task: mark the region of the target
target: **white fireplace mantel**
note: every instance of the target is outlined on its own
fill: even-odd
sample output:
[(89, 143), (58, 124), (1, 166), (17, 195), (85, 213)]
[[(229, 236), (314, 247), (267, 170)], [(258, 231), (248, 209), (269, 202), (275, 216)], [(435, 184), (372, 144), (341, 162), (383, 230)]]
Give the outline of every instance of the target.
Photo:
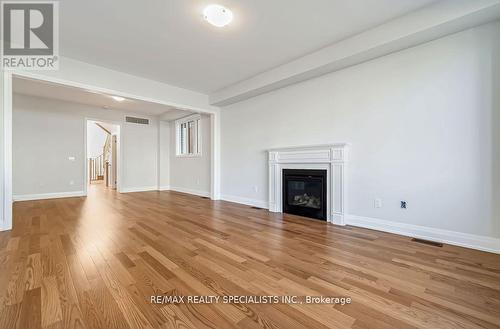
[(322, 169), (327, 171), (327, 221), (339, 225), (345, 225), (344, 220), (344, 216), (346, 200), (345, 193), (346, 186), (345, 179), (345, 175), (347, 158), (348, 144), (334, 144), (310, 146), (279, 148), (268, 150), (269, 158), (269, 211), (274, 212), (282, 212), (283, 205), (282, 202), (282, 169)]

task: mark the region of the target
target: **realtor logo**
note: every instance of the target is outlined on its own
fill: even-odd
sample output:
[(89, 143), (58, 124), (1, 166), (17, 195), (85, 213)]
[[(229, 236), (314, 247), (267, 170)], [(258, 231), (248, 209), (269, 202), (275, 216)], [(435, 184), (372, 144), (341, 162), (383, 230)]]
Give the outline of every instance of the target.
[(2, 68), (6, 70), (54, 70), (58, 69), (58, 2), (54, 1), (33, 2), (25, 1), (1, 1), (2, 32), (1, 35), (2, 44), (1, 55)]

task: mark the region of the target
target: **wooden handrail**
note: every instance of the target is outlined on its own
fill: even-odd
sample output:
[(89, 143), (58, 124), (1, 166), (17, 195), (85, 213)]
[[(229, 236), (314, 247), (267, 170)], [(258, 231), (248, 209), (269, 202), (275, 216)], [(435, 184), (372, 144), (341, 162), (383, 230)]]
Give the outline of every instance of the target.
[(96, 125), (102, 129), (109, 135), (111, 135), (111, 132), (100, 124), (100, 123), (95, 122)]

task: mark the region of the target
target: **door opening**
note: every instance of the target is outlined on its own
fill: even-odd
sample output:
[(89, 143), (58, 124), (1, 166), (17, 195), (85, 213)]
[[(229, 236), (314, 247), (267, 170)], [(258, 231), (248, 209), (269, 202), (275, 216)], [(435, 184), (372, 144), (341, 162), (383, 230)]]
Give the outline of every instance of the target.
[(112, 189), (117, 189), (119, 184), (119, 151), (120, 129), (119, 125), (107, 122), (95, 120), (86, 120), (86, 161), (87, 185), (97, 185)]

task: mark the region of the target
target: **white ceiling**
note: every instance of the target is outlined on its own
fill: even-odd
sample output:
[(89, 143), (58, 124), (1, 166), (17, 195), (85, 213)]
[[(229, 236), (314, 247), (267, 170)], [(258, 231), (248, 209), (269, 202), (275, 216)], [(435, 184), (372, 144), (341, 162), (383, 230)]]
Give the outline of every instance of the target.
[(178, 109), (165, 105), (132, 99), (127, 99), (121, 102), (114, 101), (110, 95), (103, 94), (63, 85), (22, 78), (13, 77), (13, 89), (14, 93), (42, 97), (44, 98), (55, 99), (89, 105), (103, 108), (103, 111), (108, 110), (121, 110), (128, 111), (140, 114), (157, 115), (171, 114), (176, 114), (174, 119), (183, 116), (188, 115), (190, 112)]
[(378, 25), (435, 1), (431, 0), (250, 0), (216, 0), (234, 12), (234, 22), (225, 28), (212, 27), (202, 19), (201, 13), (205, 5), (210, 4), (211, 0), (65, 0), (60, 2), (60, 51), (64, 56), (201, 92), (209, 93), (240, 81)]

